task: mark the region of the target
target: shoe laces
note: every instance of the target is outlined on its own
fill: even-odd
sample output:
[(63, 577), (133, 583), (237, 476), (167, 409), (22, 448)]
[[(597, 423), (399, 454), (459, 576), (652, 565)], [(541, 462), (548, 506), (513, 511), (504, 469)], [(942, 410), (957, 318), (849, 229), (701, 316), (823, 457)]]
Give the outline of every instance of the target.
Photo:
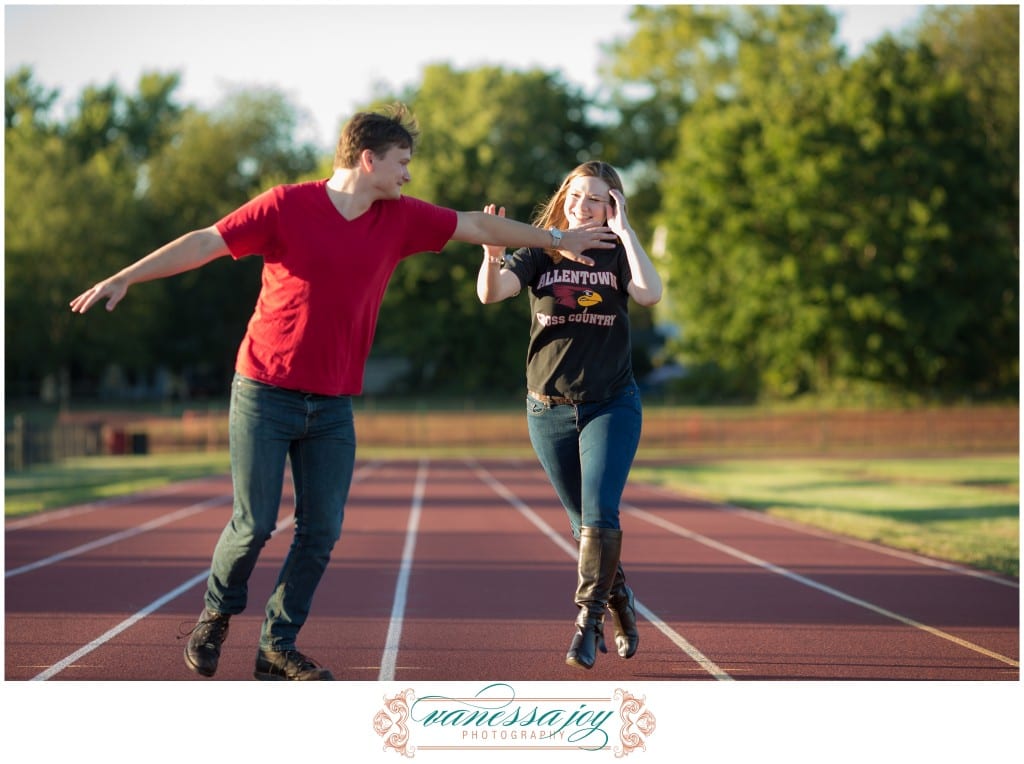
[(207, 610), (191, 628), (186, 628), (192, 622), (186, 621), (179, 624), (178, 640), (189, 637), (198, 632), (198, 636), (202, 639), (204, 644), (215, 646), (223, 641), (228, 628), (229, 616), (223, 615), (213, 615)]
[(297, 650), (293, 649), (285, 651), (283, 657), (287, 663), (294, 663), (298, 670), (303, 671), (322, 668), (320, 664)]

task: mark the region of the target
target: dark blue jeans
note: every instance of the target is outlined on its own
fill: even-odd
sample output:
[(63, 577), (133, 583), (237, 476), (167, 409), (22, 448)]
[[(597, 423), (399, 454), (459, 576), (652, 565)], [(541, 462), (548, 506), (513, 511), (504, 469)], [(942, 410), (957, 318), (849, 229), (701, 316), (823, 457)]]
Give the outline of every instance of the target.
[(566, 511), (574, 538), (580, 539), (580, 526), (619, 529), (619, 510), (621, 498), (639, 443), (642, 421), (642, 408), (637, 387), (632, 385), (612, 398), (592, 403), (546, 405), (531, 396), (527, 396), (527, 417), (530, 439), (538, 458)]
[(345, 396), (323, 396), (279, 388), (236, 375), (232, 387), (229, 415), (229, 433), (234, 496), (233, 515), (220, 537), (214, 552), (205, 601), (210, 610), (237, 615), (247, 606), (248, 581), (261, 551), (277, 524), (286, 458), (291, 461), (295, 493), (295, 523), (293, 541), (268, 602), (259, 645), (265, 649), (286, 650), (294, 648), (296, 635), (308, 616), (312, 599), (341, 531), (344, 509), (353, 475), (356, 445), (351, 397)]

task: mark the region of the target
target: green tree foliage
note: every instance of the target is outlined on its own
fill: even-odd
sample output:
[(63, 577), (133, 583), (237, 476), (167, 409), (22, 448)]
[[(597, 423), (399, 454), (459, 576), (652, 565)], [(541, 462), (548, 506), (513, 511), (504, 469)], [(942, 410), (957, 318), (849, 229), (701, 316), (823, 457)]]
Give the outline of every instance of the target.
[(1015, 386), (1019, 375), (1019, 363), (1016, 340), (1019, 317), (1019, 242), (1020, 220), (1019, 173), (1020, 169), (1019, 6), (978, 5), (973, 7), (952, 6), (929, 9), (919, 33), (920, 40), (935, 53), (940, 72), (959, 80), (969, 101), (973, 131), (983, 136), (989, 176), (985, 184), (989, 188), (990, 212), (1000, 223), (1002, 230), (993, 235), (999, 242), (985, 259), (991, 272), (989, 278), (1000, 285), (1000, 289), (989, 288), (987, 295), (991, 299), (992, 327), (979, 340), (990, 347), (985, 368), (993, 370), (991, 379), (975, 386), (983, 389)]
[(682, 329), (688, 362), (722, 371), (723, 393), (749, 398), (764, 393), (791, 395), (809, 390), (827, 370), (818, 351), (829, 319), (822, 303), (818, 263), (828, 196), (822, 197), (826, 168), (836, 163), (830, 130), (824, 119), (827, 95), (839, 72), (840, 54), (833, 41), (834, 28), (817, 8), (785, 7), (778, 12), (757, 8), (746, 24), (734, 18), (735, 36), (721, 38), (718, 43), (735, 54), (735, 66), (728, 82), (704, 92), (680, 126), (677, 152), (661, 169), (662, 223), (668, 232), (670, 297)]
[(176, 103), (177, 75), (144, 74), (134, 95), (122, 92), (116, 85), (85, 88), (70, 119), (61, 125), (50, 114), (58, 94), (44, 90), (26, 69), (8, 78), (5, 108), (5, 244), (6, 384), (10, 395), (34, 394), (44, 378), (70, 378), (81, 391), (95, 390), (107, 368), (115, 363), (136, 379), (150, 378), (158, 365), (181, 371), (209, 370), (219, 393), (231, 371), (233, 356), (258, 289), (259, 263), (216, 262), (198, 272), (136, 287), (112, 315), (98, 308), (85, 318), (71, 314), (67, 303), (84, 288), (192, 228), (209, 225), (259, 191), (275, 183), (295, 179), (316, 167), (313, 149), (296, 145), (292, 133), (296, 125), (295, 111), (276, 91), (235, 94), (210, 115)]
[(941, 6), (928, 9), (917, 37), (935, 53), (938, 68), (944, 73), (958, 76), (971, 105), (971, 112), (977, 128), (984, 134), (988, 148), (1000, 158), (996, 164), (1005, 173), (999, 180), (1017, 192), (1019, 163), (1019, 7), (1015, 5), (980, 5), (975, 7), (955, 6)]
[(735, 69), (735, 44), (719, 44), (726, 39), (735, 40), (734, 10), (727, 6), (670, 5), (666, 6), (636, 6), (629, 16), (636, 28), (631, 37), (615, 42), (610, 49), (611, 55), (604, 68), (613, 91), (609, 111), (613, 116), (614, 141), (609, 160), (622, 165), (672, 155), (677, 137), (677, 126), (700, 97), (717, 91), (728, 83)]
[[(413, 180), (406, 190), (410, 195), (460, 210), (480, 210), (489, 202), (506, 207), (508, 217), (527, 221), (573, 166), (597, 154), (596, 130), (585, 121), (583, 97), (553, 74), (540, 71), (512, 72), (492, 67), (460, 72), (444, 64), (425, 68), (421, 85), (403, 97), (415, 114), (422, 134), (411, 169)], [(521, 389), (530, 321), (525, 295), (496, 305), (482, 306), (475, 294), (476, 276), (482, 256), (480, 247), (451, 242), (439, 256), (426, 254), (407, 259), (398, 266), (384, 301), (374, 352), (375, 357), (400, 356), (411, 361), (410, 389), (461, 394)]]
[(32, 71), (28, 68), (22, 67), (5, 81), (5, 126), (8, 130), (17, 127), (24, 129), (31, 128), (40, 129), (48, 123), (50, 110), (59, 96), (59, 91), (49, 90), (34, 80)]
[(44, 94), (28, 72), (20, 72), (9, 86), (7, 103), (8, 127), (5, 133), (5, 297), (8, 389), (16, 392), (38, 386), (43, 377), (89, 369), (113, 349), (142, 365), (153, 361), (142, 338), (153, 317), (141, 305), (129, 306), (118, 321), (131, 329), (121, 332), (102, 316), (88, 325), (74, 321), (67, 304), (99, 271), (117, 269), (121, 254), (140, 230), (133, 193), (134, 176), (124, 131), (127, 99), (114, 88), (85, 90), (79, 102), (79, 116), (65, 125), (56, 124), (48, 115), (57, 93)]
[(600, 110), (605, 159), (625, 171), (631, 180), (631, 223), (644, 240), (650, 238), (653, 228), (650, 220), (660, 203), (658, 163), (674, 154), (679, 125), (701, 95), (712, 93), (727, 83), (734, 68), (734, 53), (723, 46), (707, 43), (732, 35), (733, 11), (727, 6), (670, 5), (666, 6), (635, 6), (630, 15), (634, 28), (632, 35), (617, 40), (608, 46), (608, 54), (601, 68), (611, 94)]
[[(1017, 92), (1004, 77), (989, 88), (968, 87), (962, 49), (955, 60), (942, 59), (941, 46), (885, 39), (849, 65), (834, 40), (835, 21), (819, 6), (650, 11), (650, 21), (669, 13), (678, 24), (640, 28), (638, 47), (623, 45), (633, 78), (675, 76), (674, 84), (658, 83), (658, 91), (685, 105), (671, 155), (659, 158), (660, 221), (668, 233), (669, 302), (682, 329), (681, 353), (696, 371), (693, 379), (722, 395), (783, 397), (871, 390), (941, 396), (1007, 393), (1016, 385), (1017, 247), (1005, 211), (1016, 206), (1016, 190), (999, 179), (1016, 175), (1016, 154), (989, 136), (1002, 130), (981, 130), (980, 91), (1001, 104), (999, 123), (1010, 122), (1006, 108)], [(1016, 58), (1005, 44), (987, 59), (987, 71), (1017, 71)], [(663, 48), (647, 71), (635, 55), (654, 36)], [(954, 36), (962, 28), (983, 39), (969, 13), (942, 28)]]
[[(645, 242), (659, 224), (667, 298), (657, 311), (682, 331), (674, 352), (694, 370), (690, 380), (716, 399), (875, 393), (940, 397), (1014, 395), (1018, 381), (1019, 271), (1019, 9), (1015, 6), (946, 6), (929, 9), (913, 33), (881, 40), (852, 61), (835, 39), (836, 20), (824, 6), (672, 6), (636, 6), (631, 33), (608, 49), (606, 102), (591, 102), (554, 72), (427, 66), (419, 83), (400, 94), (380, 93), (379, 101), (409, 102), (423, 130), (407, 193), (463, 211), (504, 204), (510, 217), (527, 221), (568, 170), (584, 159), (602, 158), (625, 170), (632, 222)], [(7, 78), (5, 98), (5, 306), (8, 397), (37, 393), (44, 378), (70, 378), (83, 393), (94, 389), (112, 361), (141, 379), (160, 366), (209, 376), (209, 389), (221, 395), (259, 285), (260, 258), (218, 261), (200, 271), (136, 287), (115, 312), (72, 316), (66, 303), (88, 285), (188, 230), (208, 225), (272, 184), (324, 176), (330, 165), (296, 140), (300, 117), (289, 102), (273, 90), (235, 92), (209, 112), (178, 102), (178, 75), (146, 74), (131, 93), (111, 85), (86, 87), (66, 120), (54, 116), (58, 96), (23, 69)], [(526, 297), (482, 307), (474, 294), (480, 248), (452, 243), (441, 255), (421, 255), (400, 263), (386, 296), (373, 357), (410, 361), (409, 390), (487, 396), (521, 389), (528, 328)], [(650, 311), (636, 310), (633, 327), (643, 329)]]
[(885, 39), (852, 66), (832, 112), (845, 136), (843, 162), (847, 192), (841, 208), (848, 215), (835, 248), (825, 251), (835, 258), (827, 272), (837, 301), (831, 323), (843, 352), (836, 374), (900, 389), (941, 395), (1006, 393), (1017, 375), (1012, 362), (1017, 342), (1016, 247), (1003, 224), (1005, 197), (992, 182), (999, 156), (988, 150), (960, 78), (944, 72), (931, 48), (921, 44), (909, 48)]

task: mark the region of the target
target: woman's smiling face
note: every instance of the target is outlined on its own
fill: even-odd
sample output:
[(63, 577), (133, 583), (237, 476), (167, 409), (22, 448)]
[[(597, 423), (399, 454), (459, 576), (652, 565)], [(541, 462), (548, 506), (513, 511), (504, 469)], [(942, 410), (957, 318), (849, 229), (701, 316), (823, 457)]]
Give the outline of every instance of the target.
[(606, 223), (608, 212), (607, 207), (611, 200), (609, 184), (601, 178), (590, 176), (579, 176), (572, 180), (567, 190), (563, 210), (569, 228), (575, 228), (589, 222), (601, 224)]

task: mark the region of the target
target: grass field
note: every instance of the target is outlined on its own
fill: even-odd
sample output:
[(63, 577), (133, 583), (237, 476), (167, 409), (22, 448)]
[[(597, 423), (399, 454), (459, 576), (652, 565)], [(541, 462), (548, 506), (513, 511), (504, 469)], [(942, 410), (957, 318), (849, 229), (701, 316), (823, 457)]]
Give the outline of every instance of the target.
[(698, 496), (754, 510), (862, 539), (1019, 578), (1019, 458), (1015, 455), (1000, 456), (914, 459), (807, 459), (706, 460), (669, 467), (635, 467), (632, 478), (658, 483)]
[[(909, 459), (701, 459), (664, 467), (635, 466), (632, 478), (675, 488), (697, 496), (763, 512), (839, 533), (1019, 578), (1019, 457), (1015, 455)], [(174, 481), (229, 471), (227, 451), (197, 453), (78, 458), (5, 476), (5, 515), (10, 517), (151, 488)]]
[(106, 456), (69, 459), (59, 463), (36, 465), (26, 471), (5, 475), (5, 517), (29, 514), (46, 509), (94, 501), (156, 487), (172, 482), (208, 475), (228, 473), (230, 465), (227, 451), (137, 456)]

